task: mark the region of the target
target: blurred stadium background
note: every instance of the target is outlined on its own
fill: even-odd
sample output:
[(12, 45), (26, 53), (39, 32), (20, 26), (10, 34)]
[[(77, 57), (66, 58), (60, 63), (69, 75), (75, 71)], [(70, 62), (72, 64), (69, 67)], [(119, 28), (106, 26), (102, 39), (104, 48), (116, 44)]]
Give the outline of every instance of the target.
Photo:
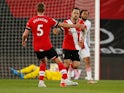
[[(20, 69), (31, 64), (34, 64), (39, 65), (38, 61), (33, 51), (31, 41), (31, 33), (28, 39), (28, 43), (25, 49), (21, 45), (21, 40), (22, 34), (25, 28), (25, 25), (28, 19), (36, 14), (35, 9), (35, 5), (39, 2), (44, 2), (46, 5), (46, 15), (54, 18), (58, 20), (62, 21), (65, 19), (70, 18), (71, 11), (73, 7), (77, 7), (81, 9), (88, 9), (90, 13), (90, 17), (89, 17), (92, 22), (91, 37), (91, 41), (95, 42), (94, 41), (94, 21), (95, 11), (94, 6), (95, 8), (95, 4), (94, 0), (0, 0), (0, 24), (0, 78), (17, 78), (12, 75), (9, 68), (12, 67), (16, 69)], [(63, 38), (63, 34), (61, 34), (57, 36), (54, 36), (51, 32), (51, 39), (53, 43), (54, 46), (61, 57), (62, 57), (61, 45), (62, 43)], [(92, 43), (91, 46), (91, 61), (93, 69), (94, 72), (94, 50), (93, 52), (94, 47), (94, 43)], [(83, 77), (85, 73), (84, 70), (84, 66), (82, 62), (80, 69), (81, 68), (83, 70), (80, 78), (84, 78)], [(49, 64), (48, 67), (49, 69)]]
[(124, 2), (123, 0), (117, 1), (119, 0), (100, 0), (100, 51), (100, 60), (100, 78), (103, 79), (107, 79), (116, 80), (116, 79), (120, 80), (124, 80)]

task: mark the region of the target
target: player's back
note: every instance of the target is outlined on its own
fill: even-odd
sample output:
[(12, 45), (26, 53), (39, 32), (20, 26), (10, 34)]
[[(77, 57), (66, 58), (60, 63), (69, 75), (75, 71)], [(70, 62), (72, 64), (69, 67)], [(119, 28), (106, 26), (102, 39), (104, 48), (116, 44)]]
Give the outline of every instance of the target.
[(51, 27), (55, 25), (56, 24), (56, 20), (55, 22), (52, 18), (45, 16), (36, 16), (32, 18), (28, 21), (27, 25), (31, 28), (33, 36), (33, 42), (34, 50), (37, 51), (49, 50), (52, 46), (50, 38), (50, 34), (49, 36), (51, 28)]

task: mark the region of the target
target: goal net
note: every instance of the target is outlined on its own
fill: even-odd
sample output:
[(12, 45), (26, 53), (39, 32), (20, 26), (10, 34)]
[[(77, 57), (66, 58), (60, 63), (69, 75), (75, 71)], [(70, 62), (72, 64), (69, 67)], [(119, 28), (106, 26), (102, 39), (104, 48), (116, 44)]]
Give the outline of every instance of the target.
[[(94, 27), (95, 7), (95, 1), (93, 0), (0, 0), (0, 44), (0, 78), (16, 78), (10, 72), (10, 67), (12, 67), (16, 69), (20, 69), (27, 66), (31, 64), (34, 64), (39, 65), (39, 63), (33, 50), (32, 45), (32, 39), (31, 32), (28, 39), (28, 42), (26, 48), (22, 47), (21, 42), (22, 34), (25, 28), (26, 23), (29, 18), (35, 15), (36, 15), (35, 9), (35, 5), (39, 2), (44, 2), (45, 5), (46, 3), (46, 11), (45, 15), (52, 17), (58, 20), (62, 21), (65, 19), (70, 18), (72, 8), (75, 7), (77, 7), (81, 9), (85, 9), (89, 10), (90, 14), (90, 17), (89, 17), (92, 23), (91, 34), (91, 41), (94, 42)], [(62, 57), (62, 51), (61, 47), (62, 47), (63, 34), (61, 34), (57, 36), (54, 36), (51, 32), (51, 38), (53, 45), (56, 49), (59, 55)], [(94, 70), (94, 61), (95, 63), (94, 56), (94, 43), (91, 43), (91, 48), (90, 46), (91, 54), (91, 61), (93, 72), (93, 77), (95, 73)], [(82, 70), (82, 74), (80, 78), (84, 78), (85, 73), (84, 68), (84, 64), (82, 61), (80, 67)]]

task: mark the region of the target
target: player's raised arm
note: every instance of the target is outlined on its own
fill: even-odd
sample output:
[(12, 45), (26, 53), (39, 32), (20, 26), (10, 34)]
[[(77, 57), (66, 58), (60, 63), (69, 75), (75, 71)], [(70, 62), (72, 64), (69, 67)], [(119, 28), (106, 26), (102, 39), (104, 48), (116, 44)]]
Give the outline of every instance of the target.
[(82, 26), (82, 25), (78, 23), (76, 24), (71, 24), (59, 22), (58, 25), (58, 26), (62, 27), (71, 28), (81, 28)]
[(71, 28), (75, 28), (84, 29), (84, 28), (83, 24), (78, 23), (74, 24), (70, 24), (62, 22), (58, 22), (58, 23), (55, 27), (54, 29), (53, 27), (53, 34), (59, 35), (57, 34), (59, 34), (58, 27)]

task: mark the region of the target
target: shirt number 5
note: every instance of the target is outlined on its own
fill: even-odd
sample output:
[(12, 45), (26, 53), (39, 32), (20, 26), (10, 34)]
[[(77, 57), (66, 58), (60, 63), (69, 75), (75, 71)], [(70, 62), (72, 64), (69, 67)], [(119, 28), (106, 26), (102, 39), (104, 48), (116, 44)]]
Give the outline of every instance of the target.
[(41, 24), (37, 26), (37, 32), (38, 30), (37, 35), (38, 36), (42, 36), (43, 34), (43, 28), (42, 30), (43, 25)]

